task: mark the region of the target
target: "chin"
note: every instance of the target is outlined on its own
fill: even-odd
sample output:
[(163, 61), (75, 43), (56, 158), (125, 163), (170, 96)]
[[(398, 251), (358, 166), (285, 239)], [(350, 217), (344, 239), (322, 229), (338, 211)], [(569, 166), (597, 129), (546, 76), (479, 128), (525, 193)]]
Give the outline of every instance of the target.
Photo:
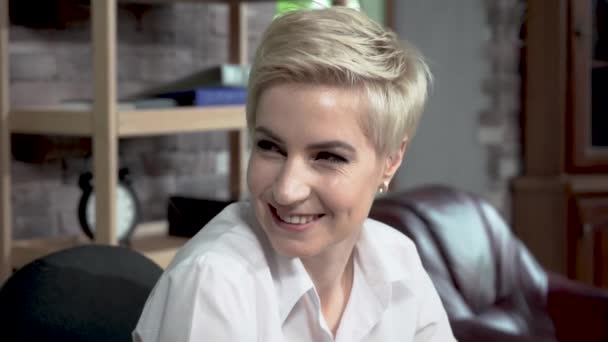
[(321, 252), (319, 248), (311, 248), (311, 244), (301, 241), (287, 241), (274, 239), (271, 237), (269, 237), (272, 246), (275, 251), (279, 254), (287, 257), (294, 258), (306, 258), (314, 256)]

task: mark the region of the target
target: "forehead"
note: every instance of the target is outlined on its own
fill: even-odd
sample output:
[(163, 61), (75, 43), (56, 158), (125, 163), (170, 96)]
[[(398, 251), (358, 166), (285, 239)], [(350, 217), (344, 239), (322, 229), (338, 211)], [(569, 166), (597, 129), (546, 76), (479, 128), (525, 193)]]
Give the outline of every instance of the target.
[(299, 84), (277, 84), (265, 90), (261, 95), (256, 113), (255, 127), (263, 126), (283, 138), (294, 138), (314, 140), (325, 139), (340, 139), (360, 144), (370, 144), (369, 140), (364, 132), (362, 124), (367, 115), (367, 102), (361, 91), (357, 89), (321, 85)]

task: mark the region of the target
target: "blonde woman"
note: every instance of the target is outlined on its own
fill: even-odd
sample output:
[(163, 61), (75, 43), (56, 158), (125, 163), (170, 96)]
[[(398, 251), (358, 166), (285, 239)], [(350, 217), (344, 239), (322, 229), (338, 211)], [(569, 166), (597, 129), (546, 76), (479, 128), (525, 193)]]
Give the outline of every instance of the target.
[(248, 168), (250, 199), (227, 207), (183, 247), (161, 278), (148, 299), (134, 334), (137, 341), (262, 341), (266, 342), (299, 341), (455, 341), (439, 297), (421, 264), (414, 244), (400, 232), (367, 217), (376, 194), (385, 191), (400, 165), (425, 103), (430, 74), (421, 56), (411, 47), (402, 45), (395, 36), (356, 10), (335, 7), (327, 9), (295, 11), (275, 19), (265, 33), (252, 66), (247, 113), (252, 145)]

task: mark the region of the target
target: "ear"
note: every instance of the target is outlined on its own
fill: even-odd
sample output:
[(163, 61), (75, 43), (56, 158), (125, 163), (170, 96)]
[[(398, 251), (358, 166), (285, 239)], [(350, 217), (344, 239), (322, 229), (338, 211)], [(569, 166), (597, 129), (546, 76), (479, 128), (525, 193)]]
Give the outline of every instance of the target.
[(382, 183), (388, 185), (399, 168), (402, 162), (404, 154), (407, 148), (408, 144), (408, 139), (406, 136), (402, 141), (399, 150), (389, 153), (385, 158), (385, 163), (382, 178)]

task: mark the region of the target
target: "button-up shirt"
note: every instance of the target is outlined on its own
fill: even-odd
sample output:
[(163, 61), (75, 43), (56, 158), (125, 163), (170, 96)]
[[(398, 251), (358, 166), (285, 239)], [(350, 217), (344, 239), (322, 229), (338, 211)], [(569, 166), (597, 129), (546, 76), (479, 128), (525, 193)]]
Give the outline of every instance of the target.
[(214, 341), (314, 342), (399, 341), (433, 341), (444, 342), (455, 341), (445, 311), (433, 285), (423, 267), (414, 245), (405, 235), (390, 227), (370, 219), (366, 219), (354, 251), (354, 273), (351, 293), (335, 336), (333, 336), (323, 317), (319, 298), (314, 286), (300, 259), (284, 256), (275, 252), (259, 226), (248, 203), (240, 202), (229, 206), (210, 222), (182, 248), (160, 278), (148, 299), (133, 335), (135, 341), (154, 342)]

